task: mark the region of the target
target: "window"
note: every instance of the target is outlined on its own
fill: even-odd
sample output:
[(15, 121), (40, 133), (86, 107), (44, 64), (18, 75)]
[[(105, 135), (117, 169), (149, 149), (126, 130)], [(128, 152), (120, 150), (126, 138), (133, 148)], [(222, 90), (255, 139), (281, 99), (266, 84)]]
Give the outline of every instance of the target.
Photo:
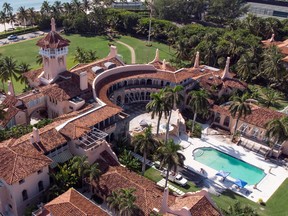
[(43, 181), (39, 181), (38, 184), (39, 193), (40, 192), (44, 190), (44, 188)]
[(28, 199), (28, 195), (27, 190), (23, 190), (22, 192), (22, 196), (23, 200), (24, 201)]
[(13, 209), (12, 205), (10, 204), (9, 203), (9, 208), (12, 209)]
[(37, 174), (41, 174), (43, 172), (42, 168), (41, 170), (39, 170), (38, 169)]
[(22, 184), (26, 181), (23, 179), (19, 181), (19, 184)]

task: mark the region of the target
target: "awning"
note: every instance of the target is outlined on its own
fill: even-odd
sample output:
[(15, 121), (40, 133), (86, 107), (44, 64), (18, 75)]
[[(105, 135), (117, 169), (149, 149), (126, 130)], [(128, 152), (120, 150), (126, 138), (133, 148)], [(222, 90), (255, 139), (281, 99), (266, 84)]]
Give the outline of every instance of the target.
[(235, 184), (241, 188), (245, 187), (247, 184), (248, 183), (240, 179), (235, 179), (237, 180), (233, 183)]
[(69, 150), (66, 150), (50, 158), (51, 159), (54, 161), (50, 164), (50, 166), (52, 169), (56, 167), (57, 167), (58, 163), (63, 163), (67, 161), (73, 157), (73, 156), (70, 152)]
[(224, 177), (225, 178), (230, 175), (230, 172), (222, 171), (224, 170), (220, 170), (215, 174), (218, 176)]
[(139, 124), (141, 127), (148, 127), (148, 122), (147, 124), (146, 119), (145, 121), (144, 119), (140, 121)]

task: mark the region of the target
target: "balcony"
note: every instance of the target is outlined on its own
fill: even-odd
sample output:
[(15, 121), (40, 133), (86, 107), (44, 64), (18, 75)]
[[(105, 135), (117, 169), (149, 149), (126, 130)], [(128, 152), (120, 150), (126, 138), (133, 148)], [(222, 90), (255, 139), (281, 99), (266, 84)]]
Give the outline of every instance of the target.
[(67, 55), (68, 53), (68, 47), (62, 47), (64, 48), (56, 49), (40, 49), (39, 54), (43, 56), (43, 55), (49, 57), (54, 57), (63, 55)]

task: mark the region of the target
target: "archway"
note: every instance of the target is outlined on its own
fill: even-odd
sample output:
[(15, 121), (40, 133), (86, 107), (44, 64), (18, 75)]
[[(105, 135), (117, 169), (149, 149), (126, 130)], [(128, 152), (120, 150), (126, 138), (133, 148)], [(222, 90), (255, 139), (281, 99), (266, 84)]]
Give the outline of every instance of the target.
[(224, 121), (223, 125), (227, 127), (229, 127), (230, 123), (230, 117), (228, 116), (226, 116), (224, 120)]
[(48, 118), (48, 114), (47, 109), (46, 107), (41, 107), (37, 108), (33, 111), (32, 112), (29, 117), (30, 124), (32, 124), (32, 125), (38, 122), (42, 119)]

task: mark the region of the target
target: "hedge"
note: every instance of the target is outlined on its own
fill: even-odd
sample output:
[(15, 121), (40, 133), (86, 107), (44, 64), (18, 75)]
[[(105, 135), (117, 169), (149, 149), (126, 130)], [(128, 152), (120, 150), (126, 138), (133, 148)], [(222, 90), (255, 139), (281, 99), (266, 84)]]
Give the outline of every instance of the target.
[(8, 37), (8, 36), (13, 34), (14, 35), (18, 35), (34, 32), (39, 30), (39, 27), (35, 26), (37, 27), (32, 27), (20, 29), (18, 31), (16, 28), (16, 30), (3, 33), (0, 34), (0, 39), (3, 39)]

